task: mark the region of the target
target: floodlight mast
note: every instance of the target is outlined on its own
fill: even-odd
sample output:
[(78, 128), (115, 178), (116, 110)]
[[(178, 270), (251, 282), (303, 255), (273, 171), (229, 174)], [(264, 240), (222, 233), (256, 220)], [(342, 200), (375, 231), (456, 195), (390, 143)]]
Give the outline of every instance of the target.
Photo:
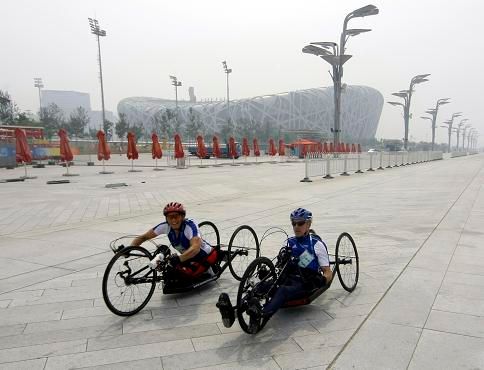
[(174, 76), (170, 75), (169, 78), (171, 79), (171, 83), (175, 88), (175, 96), (176, 108), (178, 111), (178, 103), (177, 90), (179, 86), (182, 86), (182, 82), (180, 80), (179, 82), (176, 76)]
[(34, 87), (36, 87), (38, 88), (39, 100), (39, 120), (41, 117), (42, 112), (41, 111), (42, 107), (41, 90), (44, 86), (42, 79), (43, 78), (34, 78)]
[(93, 18), (88, 18), (91, 30), (91, 33), (95, 35), (97, 39), (98, 47), (98, 54), (99, 70), (101, 90), (102, 106), (102, 123), (100, 129), (103, 129), (105, 122), (105, 108), (104, 97), (103, 82), (102, 67), (102, 63), (100, 43), (100, 37), (106, 37), (106, 31), (101, 29), (100, 28), (98, 20)]
[(225, 75), (226, 73), (226, 81), (227, 99), (227, 109), (228, 121), (230, 124), (230, 107), (229, 88), (229, 74), (232, 73), (232, 69), (228, 69), (226, 61), (223, 61), (222, 63), (224, 70)]
[(343, 65), (347, 60), (351, 58), (351, 55), (345, 55), (345, 45), (350, 36), (355, 36), (362, 33), (372, 31), (369, 29), (347, 29), (348, 22), (353, 18), (375, 15), (379, 13), (378, 7), (372, 5), (368, 5), (351, 12), (345, 17), (343, 25), (343, 30), (340, 37), (340, 44), (333, 42), (313, 42), (302, 49), (303, 52), (319, 56), (332, 66), (332, 74), (330, 73), (333, 81), (334, 89), (334, 126), (331, 130), (333, 133), (333, 144), (335, 148), (339, 147), (341, 128), (341, 97), (342, 87)]

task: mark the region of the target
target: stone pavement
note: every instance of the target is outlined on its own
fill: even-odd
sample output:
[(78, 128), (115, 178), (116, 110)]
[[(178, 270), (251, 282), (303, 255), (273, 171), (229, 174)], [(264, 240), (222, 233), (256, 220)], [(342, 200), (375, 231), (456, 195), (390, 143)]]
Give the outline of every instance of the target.
[[(69, 184), (47, 185), (46, 180), (61, 179), (65, 169), (58, 166), (29, 170), (37, 179), (0, 185), (0, 369), (65, 369), (69, 368), (124, 369), (203, 369), (323, 369), (328, 367), (342, 369), (427, 369), (484, 368), (484, 248), (480, 242), (484, 234), (484, 155), (475, 155), (299, 184), (304, 172), (304, 163), (287, 163), (164, 170), (158, 172), (143, 166), (143, 172), (128, 172), (129, 167), (113, 166), (114, 175), (99, 175), (100, 167), (74, 166), (70, 171), (78, 174)], [(220, 292), (228, 291), (233, 299), (238, 286), (228, 271), (215, 283), (198, 291), (175, 295), (162, 295), (158, 289), (146, 308), (131, 318), (117, 317), (108, 311), (102, 299), (101, 282), (104, 270), (112, 254), (108, 247), (109, 241), (122, 235), (140, 233), (161, 220), (161, 206), (172, 200), (184, 202), (191, 217), (199, 221), (209, 219), (218, 225), (225, 243), (238, 225), (249, 224), (261, 235), (269, 227), (278, 226), (290, 231), (288, 213), (297, 206), (305, 206), (312, 210), (315, 217), (314, 228), (328, 242), (331, 252), (339, 234), (346, 230), (355, 238), (360, 256), (360, 280), (355, 291), (349, 295), (337, 282), (311, 305), (279, 311), (259, 335), (250, 336), (242, 332), (236, 323), (230, 330), (223, 327), (215, 303)], [(262, 244), (262, 253), (271, 257), (278, 251), (280, 241), (273, 237)], [(12, 170), (0, 169), (0, 179), (23, 176), (23, 168)], [(110, 189), (104, 185), (125, 181), (129, 186)], [(146, 158), (139, 163), (152, 164)]]

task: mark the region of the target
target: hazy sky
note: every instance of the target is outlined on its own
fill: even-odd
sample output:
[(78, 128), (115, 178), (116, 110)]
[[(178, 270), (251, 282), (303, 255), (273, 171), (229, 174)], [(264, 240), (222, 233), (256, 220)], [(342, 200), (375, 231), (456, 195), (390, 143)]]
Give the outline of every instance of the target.
[[(338, 41), (346, 14), (370, 2), (353, 0), (338, 1), (310, 0), (291, 1), (279, 0), (247, 0), (243, 1), (197, 0), (168, 1), (150, 0), (127, 1), (121, 0), (29, 0), (2, 0), (0, 18), (0, 89), (7, 90), (22, 110), (38, 111), (38, 91), (33, 85), (33, 77), (42, 77), (46, 89), (72, 90), (90, 93), (92, 109), (100, 109), (101, 104), (95, 36), (90, 33), (87, 17), (96, 17), (107, 34), (101, 42), (106, 109), (116, 111), (117, 102), (131, 96), (174, 98), (174, 88), (170, 84), (169, 75), (176, 75), (183, 84), (179, 91), (179, 99), (188, 99), (188, 86), (194, 86), (197, 98), (222, 98), (226, 95), (225, 78), (221, 62), (225, 59), (233, 72), (230, 76), (231, 99), (244, 98), (293, 90), (332, 85), (326, 62), (314, 56), (301, 53), (301, 48), (311, 41)], [(483, 143), (484, 121), (482, 91), (484, 84), (484, 51), (481, 33), (484, 10), (484, 2), (477, 0), (382, 0), (372, 2), (381, 10), (379, 15), (351, 20), (349, 28), (371, 28), (372, 32), (356, 36), (348, 40), (346, 53), (354, 56), (344, 66), (344, 82), (350, 85), (366, 85), (378, 89), (387, 101), (394, 100), (390, 93), (408, 88), (411, 76), (430, 72), (430, 82), (418, 85), (412, 99), (410, 133), (410, 140), (431, 140), (430, 122), (420, 118), (426, 109), (434, 107), (438, 98), (451, 97), (452, 103), (441, 107), (438, 116), (439, 123), (450, 118), (453, 112), (461, 111), (480, 132)], [(402, 109), (385, 103), (376, 138), (403, 138)], [(446, 129), (438, 128), (437, 142), (446, 142)]]

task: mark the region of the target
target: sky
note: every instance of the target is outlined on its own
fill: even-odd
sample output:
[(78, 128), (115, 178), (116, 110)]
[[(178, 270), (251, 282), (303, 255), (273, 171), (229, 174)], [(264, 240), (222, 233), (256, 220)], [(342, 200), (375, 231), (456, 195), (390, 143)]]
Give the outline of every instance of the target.
[[(343, 82), (349, 85), (367, 85), (380, 91), (385, 100), (376, 138), (402, 138), (404, 130), (402, 109), (385, 103), (399, 100), (391, 93), (408, 88), (414, 75), (430, 73), (429, 81), (416, 86), (411, 105), (410, 141), (431, 140), (430, 121), (420, 118), (427, 109), (435, 107), (438, 98), (450, 98), (452, 103), (439, 107), (438, 126), (455, 112), (463, 112), (463, 116), (455, 120), (456, 125), (464, 118), (480, 132), (484, 133), (484, 115), (481, 89), (484, 84), (484, 50), (480, 33), (484, 3), (480, 0), (385, 0), (369, 2), (353, 0), (338, 1), (312, 0), (297, 1), (275, 0), (247, 0), (243, 1), (199, 0), (168, 1), (150, 0), (127, 1), (123, 0), (2, 0), (0, 18), (0, 90), (7, 90), (21, 110), (38, 111), (38, 91), (34, 86), (33, 77), (42, 77), (46, 89), (79, 91), (90, 93), (92, 109), (101, 110), (101, 100), (95, 36), (90, 33), (88, 17), (96, 18), (108, 35), (101, 39), (104, 91), (106, 110), (115, 111), (119, 101), (126, 97), (141, 96), (174, 99), (174, 87), (170, 84), (169, 75), (176, 75), (183, 85), (178, 91), (178, 99), (188, 99), (188, 86), (194, 86), (197, 99), (226, 97), (226, 77), (221, 63), (224, 59), (233, 72), (230, 76), (230, 99), (248, 98), (261, 95), (332, 85), (328, 64), (321, 59), (301, 52), (302, 47), (313, 41), (339, 41), (345, 15), (367, 4), (376, 5), (380, 11), (378, 15), (350, 20), (349, 28), (372, 28), (370, 32), (350, 38), (346, 45), (346, 53), (353, 56), (345, 65)], [(447, 129), (438, 128), (436, 142), (447, 142)], [(480, 135), (480, 146), (484, 141), (484, 135)]]

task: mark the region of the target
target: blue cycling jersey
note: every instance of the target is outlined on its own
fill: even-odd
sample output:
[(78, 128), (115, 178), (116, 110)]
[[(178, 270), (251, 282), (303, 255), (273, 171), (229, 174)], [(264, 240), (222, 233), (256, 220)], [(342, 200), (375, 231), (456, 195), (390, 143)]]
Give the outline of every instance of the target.
[[(190, 247), (190, 242), (193, 237), (200, 237), (200, 232), (198, 227), (196, 223), (191, 219), (184, 219), (180, 227), (181, 228), (177, 236), (175, 232), (166, 221), (159, 224), (152, 229), (156, 235), (166, 234), (171, 244), (178, 252), (183, 253)], [(195, 257), (202, 257), (209, 254), (212, 250), (212, 248), (209, 243), (202, 239), (201, 248), (199, 254)]]
[(302, 237), (290, 237), (287, 242), (289, 247), (291, 248), (291, 253), (293, 257), (299, 257), (299, 267), (308, 268), (315, 271), (318, 271), (320, 267), (329, 266), (329, 258), (326, 245), (316, 236), (310, 234)]

